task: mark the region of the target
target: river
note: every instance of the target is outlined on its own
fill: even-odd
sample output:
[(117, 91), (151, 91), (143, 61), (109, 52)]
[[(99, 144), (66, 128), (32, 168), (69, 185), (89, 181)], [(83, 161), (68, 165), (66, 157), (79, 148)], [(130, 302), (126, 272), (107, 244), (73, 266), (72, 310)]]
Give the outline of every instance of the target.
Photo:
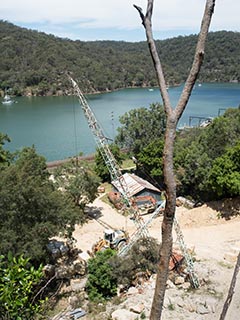
[[(95, 143), (92, 135), (89, 129), (81, 108), (76, 97), (20, 97), (15, 99), (16, 103), (9, 105), (0, 104), (0, 132), (8, 134), (11, 139), (11, 143), (7, 144), (5, 148), (11, 151), (18, 150), (25, 146), (30, 146), (34, 145), (38, 153), (44, 156), (48, 162), (49, 161), (64, 159), (80, 153), (81, 152), (85, 155), (92, 154), (95, 150)], [(135, 89), (125, 89), (114, 92), (87, 96), (88, 101), (106, 135), (112, 139), (116, 136), (119, 123), (119, 116), (134, 108), (143, 107), (148, 107), (150, 103), (161, 102), (159, 90), (155, 88), (151, 91), (147, 88), (137, 88)], [(196, 86), (192, 94), (187, 107), (179, 122), (179, 126), (189, 125), (189, 117), (197, 116), (206, 117), (217, 117), (219, 110), (221, 115), (227, 107), (238, 107), (240, 103), (240, 84), (204, 83), (200, 86)], [(169, 92), (172, 103), (175, 106), (180, 95), (182, 86), (178, 87), (169, 88)], [(197, 119), (193, 119), (191, 125), (197, 124)]]

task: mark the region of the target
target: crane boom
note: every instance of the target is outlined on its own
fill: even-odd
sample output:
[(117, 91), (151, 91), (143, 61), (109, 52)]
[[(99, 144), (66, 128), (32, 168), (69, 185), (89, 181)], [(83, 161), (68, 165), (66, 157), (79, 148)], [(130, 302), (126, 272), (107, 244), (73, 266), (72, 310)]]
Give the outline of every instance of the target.
[(136, 224), (138, 229), (141, 236), (149, 236), (148, 229), (144, 227), (144, 222), (141, 216), (139, 215), (137, 210), (133, 207), (127, 184), (123, 176), (119, 166), (109, 147), (107, 138), (105, 136), (102, 129), (97, 120), (96, 117), (87, 102), (77, 83), (68, 75), (69, 78), (75, 90), (78, 97), (83, 110), (85, 116), (87, 120), (89, 128), (90, 128), (106, 165), (109, 171), (112, 181), (118, 181), (120, 185), (119, 189), (125, 202), (127, 207), (133, 218), (134, 223)]
[[(102, 129), (97, 120), (93, 112), (87, 102), (84, 96), (76, 82), (68, 75), (69, 78), (78, 97), (89, 126), (92, 132), (98, 147), (110, 173), (111, 179), (113, 181), (118, 181), (120, 185), (121, 194), (127, 205), (129, 212), (133, 215), (134, 221), (138, 228), (131, 238), (127, 246), (124, 247), (120, 250), (119, 255), (123, 256), (141, 236), (149, 237), (148, 226), (152, 221), (159, 213), (165, 206), (165, 200), (161, 206), (156, 209), (148, 220), (145, 223), (142, 218), (139, 214), (137, 210), (133, 207), (127, 184), (123, 176), (119, 166), (109, 147), (107, 138), (105, 136)], [(187, 265), (187, 269), (190, 277), (190, 279), (194, 288), (198, 288), (199, 286), (198, 278), (194, 272), (193, 262), (191, 256), (188, 252), (185, 244), (183, 235), (178, 222), (176, 218), (174, 218), (174, 226), (177, 237), (179, 244)]]

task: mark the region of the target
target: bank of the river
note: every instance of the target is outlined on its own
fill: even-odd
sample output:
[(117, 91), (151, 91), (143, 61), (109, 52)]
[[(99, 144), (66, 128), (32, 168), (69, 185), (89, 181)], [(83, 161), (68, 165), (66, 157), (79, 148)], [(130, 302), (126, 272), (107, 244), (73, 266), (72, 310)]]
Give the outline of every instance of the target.
[(61, 160), (58, 160), (47, 162), (47, 169), (51, 170), (52, 169), (57, 168), (57, 167), (70, 162), (75, 162), (77, 163), (79, 161), (93, 161), (95, 156), (95, 154), (91, 154), (93, 155), (84, 156), (74, 157)]
[[(39, 93), (41, 92), (35, 88), (34, 89), (30, 87), (25, 88), (18, 96), (19, 97), (49, 97), (70, 96), (74, 96), (75, 94), (74, 90), (69, 86), (69, 90), (55, 90), (57, 91), (53, 92), (50, 90), (43, 93)], [(154, 86), (150, 86), (146, 84), (144, 86), (144, 84), (141, 86), (129, 86), (116, 88), (112, 90), (106, 88), (106, 90), (99, 91), (94, 89), (86, 92), (83, 92), (84, 95), (89, 95), (104, 94), (118, 91), (128, 89), (139, 89), (143, 88), (152, 89), (157, 89), (160, 87)], [(0, 89), (0, 97), (2, 97), (3, 98), (6, 92), (6, 91)], [(177, 83), (170, 86), (172, 87), (176, 87), (181, 85), (181, 83)], [(7, 93), (11, 94), (11, 90)], [(11, 96), (16, 97), (16, 94)]]

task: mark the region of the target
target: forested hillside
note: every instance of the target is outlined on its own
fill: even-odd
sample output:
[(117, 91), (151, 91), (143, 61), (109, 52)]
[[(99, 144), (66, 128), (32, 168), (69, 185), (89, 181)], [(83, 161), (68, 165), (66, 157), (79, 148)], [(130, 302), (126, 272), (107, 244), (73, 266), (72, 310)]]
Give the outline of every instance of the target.
[[(114, 41), (103, 41), (85, 42), (59, 38), (47, 34), (18, 27), (5, 21), (0, 21), (0, 90), (12, 89), (12, 94), (21, 95), (40, 95), (67, 94), (71, 88), (65, 75), (65, 71), (72, 72), (74, 78), (78, 80), (82, 89), (86, 92), (104, 91), (133, 86), (156, 86), (155, 76), (146, 42), (133, 43)], [(205, 61), (198, 81), (219, 81), (223, 82), (240, 81), (240, 33), (222, 31), (209, 34)], [(184, 81), (189, 70), (193, 57), (194, 47), (198, 36), (192, 35), (157, 41), (157, 45), (161, 54), (164, 69), (169, 85), (175, 85)]]

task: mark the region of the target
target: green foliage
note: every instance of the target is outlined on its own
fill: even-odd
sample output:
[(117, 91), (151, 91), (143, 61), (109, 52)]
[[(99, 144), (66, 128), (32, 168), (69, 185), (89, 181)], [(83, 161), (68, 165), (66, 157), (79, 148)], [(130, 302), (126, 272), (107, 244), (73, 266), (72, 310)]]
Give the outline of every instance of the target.
[[(236, 109), (228, 109), (223, 116), (214, 119), (211, 125), (205, 128), (192, 128), (178, 132), (175, 144), (174, 157), (174, 168), (176, 176), (177, 188), (177, 194), (184, 196), (189, 196), (194, 199), (204, 201), (213, 200), (217, 197), (225, 195), (237, 195), (238, 189), (236, 182), (238, 179), (238, 173), (228, 175), (229, 180), (224, 192), (219, 190), (217, 195), (217, 186), (213, 187), (213, 174), (212, 170), (213, 162), (215, 171), (220, 170), (220, 164), (214, 164), (215, 159), (223, 156), (228, 148), (232, 148), (238, 143), (240, 135), (240, 108)], [(149, 176), (160, 184), (163, 182), (163, 169), (162, 162), (164, 142), (163, 141), (163, 136), (165, 129), (165, 117), (163, 109), (159, 104), (151, 105), (149, 109), (142, 108), (132, 110), (124, 115), (120, 120), (122, 125), (119, 129), (119, 133), (115, 140), (122, 146), (129, 148), (137, 159), (137, 174), (152, 182)], [(229, 167), (233, 161), (229, 158)], [(212, 176), (210, 182), (210, 171)], [(223, 157), (230, 157), (228, 155)]]
[(40, 262), (46, 262), (48, 258), (46, 246), (50, 238), (62, 232), (70, 237), (76, 223), (80, 222), (83, 216), (83, 212), (75, 206), (72, 200), (65, 194), (57, 190), (49, 179), (49, 175), (46, 169), (46, 164), (44, 158), (36, 154), (35, 148), (25, 148), (18, 155), (15, 161), (1, 171), (0, 188), (0, 218), (1, 222), (0, 229), (2, 239), (0, 243), (0, 252), (5, 255), (10, 251), (16, 256), (23, 255), (30, 258), (32, 263), (38, 266)]
[(18, 320), (33, 319), (36, 314), (41, 310), (41, 306), (44, 301), (38, 300), (37, 297), (37, 289), (42, 277), (42, 266), (40, 266), (36, 269), (29, 264), (29, 259), (25, 259), (22, 255), (18, 258), (13, 257), (9, 252), (7, 259), (4, 258), (4, 256), (0, 256), (0, 309), (1, 319), (9, 320), (14, 319)]
[(112, 270), (113, 275), (117, 280), (118, 284), (121, 284), (127, 287), (131, 286), (133, 282), (138, 274), (146, 271), (148, 275), (152, 273), (156, 273), (157, 269), (157, 265), (159, 260), (159, 246), (157, 242), (154, 238), (141, 238), (136, 242), (128, 252), (127, 256), (122, 257), (116, 256), (111, 260)]
[(144, 313), (143, 311), (140, 315), (140, 319), (146, 319), (145, 311)]
[(9, 151), (4, 150), (4, 148), (3, 148), (6, 142), (10, 142), (10, 138), (5, 134), (0, 133), (0, 170), (2, 166), (4, 166), (8, 165), (11, 159), (11, 156)]
[(211, 167), (211, 160), (208, 156), (206, 151), (201, 144), (200, 145), (198, 140), (193, 142), (187, 147), (183, 150), (181, 150), (181, 154), (177, 155), (177, 160), (181, 162), (176, 162), (175, 166), (176, 168), (176, 174), (178, 186), (178, 193), (182, 195), (191, 195), (195, 199), (199, 199), (203, 198), (206, 191), (206, 184), (208, 176), (209, 171)]
[(125, 147), (130, 149), (136, 157), (137, 157), (143, 148), (147, 147), (150, 143), (158, 138), (162, 138), (165, 131), (166, 125), (166, 120), (164, 111), (162, 106), (156, 103), (150, 105), (149, 109), (145, 108), (134, 109), (126, 113), (120, 118), (120, 122), (122, 126), (118, 130), (118, 134), (116, 138), (116, 143), (118, 143), (121, 147)]
[(139, 172), (139, 175), (143, 175), (147, 173), (146, 178), (147, 178), (149, 174), (155, 180), (159, 183), (162, 183), (163, 179), (163, 153), (164, 143), (163, 139), (156, 139), (148, 144), (145, 148), (144, 147), (138, 155), (137, 164), (137, 168)]
[[(65, 75), (66, 70), (72, 72), (80, 84), (83, 91), (91, 92), (113, 90), (120, 88), (142, 86), (157, 86), (155, 72), (149, 54), (146, 42), (131, 43), (120, 41), (99, 41), (85, 42), (59, 38), (39, 32), (18, 27), (5, 21), (0, 21), (0, 50), (1, 54), (0, 65), (0, 90), (12, 88), (12, 93), (17, 95), (29, 93), (35, 95), (58, 94), (66, 93), (71, 90)], [(222, 31), (209, 34), (205, 60), (198, 80), (207, 82), (217, 81), (228, 82), (234, 80), (240, 81), (240, 59), (239, 54), (240, 48), (239, 33)], [(156, 41), (157, 48), (161, 55), (163, 67), (168, 85), (178, 84), (186, 80), (187, 73), (191, 65), (197, 38), (196, 34), (191, 36)]]
[(156, 241), (152, 238), (147, 239), (143, 238), (133, 245), (127, 256), (121, 257), (117, 256), (115, 251), (108, 249), (97, 253), (95, 257), (89, 260), (88, 269), (88, 279), (86, 287), (90, 301), (99, 301), (115, 296), (117, 291), (117, 284), (122, 284), (129, 287), (136, 278), (137, 274), (145, 271), (148, 275), (156, 271), (159, 255), (158, 257), (159, 247)]
[[(223, 116), (216, 118), (207, 128), (199, 128), (189, 129), (178, 134), (175, 146), (175, 154), (174, 158), (177, 183), (178, 194), (185, 196), (189, 195), (198, 200), (213, 200), (220, 197), (232, 195), (237, 195), (238, 189), (236, 181), (238, 178), (238, 173), (235, 174), (237, 161), (234, 162), (231, 158), (231, 154), (226, 151), (230, 148), (234, 148), (238, 144), (240, 135), (240, 108), (236, 109), (228, 109)], [(220, 177), (228, 173), (228, 183), (219, 182), (226, 179)], [(216, 178), (219, 174), (219, 180)], [(220, 173), (222, 169), (224, 173)]]
[(226, 148), (234, 146), (239, 138), (240, 134), (240, 108), (236, 109), (230, 109), (222, 116), (214, 119), (213, 123), (202, 132), (201, 139), (201, 143), (207, 151), (208, 154), (211, 159), (215, 159), (217, 157), (221, 156), (226, 150)]
[[(101, 151), (98, 147), (95, 157), (95, 170), (96, 174), (100, 177), (103, 182), (111, 182), (111, 179), (109, 171), (104, 159), (101, 153)], [(121, 166), (122, 163), (125, 158), (125, 156), (123, 153), (122, 154), (120, 149), (116, 144), (112, 144), (108, 146), (113, 155), (118, 165)]]
[(240, 141), (236, 146), (231, 148), (225, 153), (220, 157), (216, 158), (213, 162), (213, 165), (209, 175), (209, 183), (210, 187), (215, 194), (220, 198), (227, 197), (232, 197), (240, 195)]
[(112, 266), (108, 263), (111, 257), (115, 256), (116, 252), (110, 249), (106, 249), (106, 250), (98, 252), (95, 257), (89, 260), (88, 265), (88, 278), (86, 287), (90, 301), (100, 301), (111, 297), (116, 295), (117, 289), (117, 282), (115, 277), (114, 277), (112, 272), (113, 270)]
[(94, 173), (88, 166), (87, 162), (82, 161), (77, 163), (70, 162), (59, 167), (54, 171), (54, 178), (56, 181), (57, 187), (65, 190), (70, 196), (73, 200), (75, 204), (81, 206), (82, 210), (88, 202), (92, 202), (96, 197), (97, 193), (97, 189), (100, 182), (98, 178)]

